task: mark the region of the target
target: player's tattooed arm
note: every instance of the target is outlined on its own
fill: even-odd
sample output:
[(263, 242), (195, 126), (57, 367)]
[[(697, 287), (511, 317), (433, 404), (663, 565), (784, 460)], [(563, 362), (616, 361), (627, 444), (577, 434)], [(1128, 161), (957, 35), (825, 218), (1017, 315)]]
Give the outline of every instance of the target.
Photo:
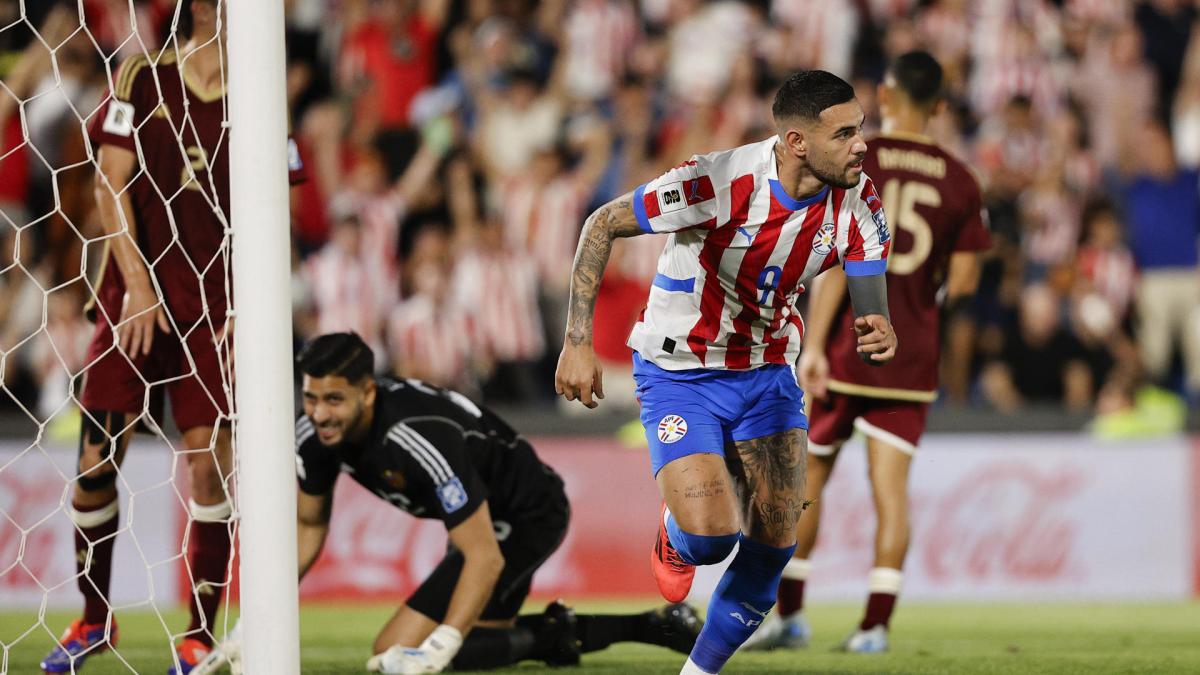
[(555, 376), (555, 391), (569, 401), (580, 400), (587, 408), (594, 408), (599, 404), (593, 398), (604, 399), (602, 368), (593, 351), (593, 325), (596, 300), (604, 272), (610, 256), (614, 240), (619, 237), (629, 237), (642, 233), (633, 211), (632, 193), (628, 193), (602, 207), (588, 217), (584, 224), (573, 266), (565, 337)]
[(602, 206), (591, 214), (584, 223), (573, 266), (566, 338), (573, 345), (592, 344), (594, 311), (596, 299), (615, 239), (634, 236), (643, 233), (634, 214), (632, 203), (632, 193), (628, 193)]

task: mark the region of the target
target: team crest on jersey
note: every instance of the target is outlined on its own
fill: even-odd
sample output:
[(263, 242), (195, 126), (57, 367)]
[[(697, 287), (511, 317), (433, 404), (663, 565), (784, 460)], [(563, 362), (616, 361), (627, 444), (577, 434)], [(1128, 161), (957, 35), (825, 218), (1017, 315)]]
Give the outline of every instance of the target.
[(437, 487), (436, 491), (441, 501), (445, 514), (453, 513), (468, 503), (468, 496), (459, 478), (456, 476), (451, 478)]
[(382, 473), (382, 481), (391, 488), (397, 490), (403, 490), (406, 484), (406, 480), (404, 474), (399, 471), (394, 471), (390, 469), (385, 469)]
[(828, 255), (833, 250), (835, 243), (835, 232), (836, 230), (834, 222), (825, 222), (819, 229), (814, 239), (813, 246), (813, 251), (820, 256)]
[(667, 415), (660, 420), (658, 427), (658, 437), (661, 442), (665, 444), (669, 444), (677, 442), (685, 436), (687, 432), (687, 425), (685, 420), (681, 417), (677, 415)]

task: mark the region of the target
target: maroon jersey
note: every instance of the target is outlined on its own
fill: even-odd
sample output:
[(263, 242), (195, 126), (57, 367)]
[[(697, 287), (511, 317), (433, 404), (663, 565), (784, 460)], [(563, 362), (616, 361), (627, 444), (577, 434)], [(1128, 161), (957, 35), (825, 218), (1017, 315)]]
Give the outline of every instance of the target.
[(903, 400), (930, 401), (936, 399), (940, 345), (937, 292), (944, 279), (952, 252), (985, 250), (991, 245), (978, 184), (968, 168), (927, 138), (913, 135), (885, 135), (871, 141), (863, 169), (875, 182), (892, 226), (893, 246), (887, 267), (889, 313), (900, 344), (896, 359), (882, 367), (865, 364), (857, 355), (853, 329), (854, 314), (847, 297), (842, 303), (826, 350), (830, 363), (830, 389), (842, 393)]
[[(224, 126), (226, 108), (222, 91), (206, 91), (183, 75), (174, 50), (166, 50), (154, 60), (143, 54), (126, 59), (115, 76), (113, 91), (89, 126), (93, 144), (121, 147), (139, 155), (139, 161), (128, 189), (136, 222), (137, 243), (163, 293), (169, 313), (184, 331), (206, 316), (218, 329), (224, 322), (228, 301), (226, 227), (229, 211), (229, 181), (228, 134)], [(114, 311), (109, 303), (115, 297), (117, 314), (124, 288), (115, 263), (107, 264), (101, 281), (100, 298), (110, 313)], [(289, 165), (294, 183), (301, 169), (295, 147), (289, 143)]]

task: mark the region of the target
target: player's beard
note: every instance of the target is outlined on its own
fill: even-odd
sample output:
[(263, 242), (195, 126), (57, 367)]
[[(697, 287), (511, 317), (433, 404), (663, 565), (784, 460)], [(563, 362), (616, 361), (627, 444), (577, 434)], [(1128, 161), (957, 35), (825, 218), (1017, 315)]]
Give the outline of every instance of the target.
[(809, 157), (809, 171), (825, 184), (842, 189), (849, 189), (858, 185), (862, 176), (861, 172), (850, 174), (852, 167), (848, 165), (837, 166), (832, 162), (819, 162), (813, 157)]

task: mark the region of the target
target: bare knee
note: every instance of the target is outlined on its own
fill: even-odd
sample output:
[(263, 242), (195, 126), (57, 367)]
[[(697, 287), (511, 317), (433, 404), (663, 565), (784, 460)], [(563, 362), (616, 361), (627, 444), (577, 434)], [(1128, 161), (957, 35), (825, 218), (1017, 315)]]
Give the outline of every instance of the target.
[(657, 477), (661, 493), (676, 522), (680, 528), (689, 533), (708, 536), (720, 536), (738, 533), (741, 528), (741, 517), (739, 512), (737, 495), (730, 475), (721, 456), (714, 454), (688, 456), (671, 462), (661, 469)]

